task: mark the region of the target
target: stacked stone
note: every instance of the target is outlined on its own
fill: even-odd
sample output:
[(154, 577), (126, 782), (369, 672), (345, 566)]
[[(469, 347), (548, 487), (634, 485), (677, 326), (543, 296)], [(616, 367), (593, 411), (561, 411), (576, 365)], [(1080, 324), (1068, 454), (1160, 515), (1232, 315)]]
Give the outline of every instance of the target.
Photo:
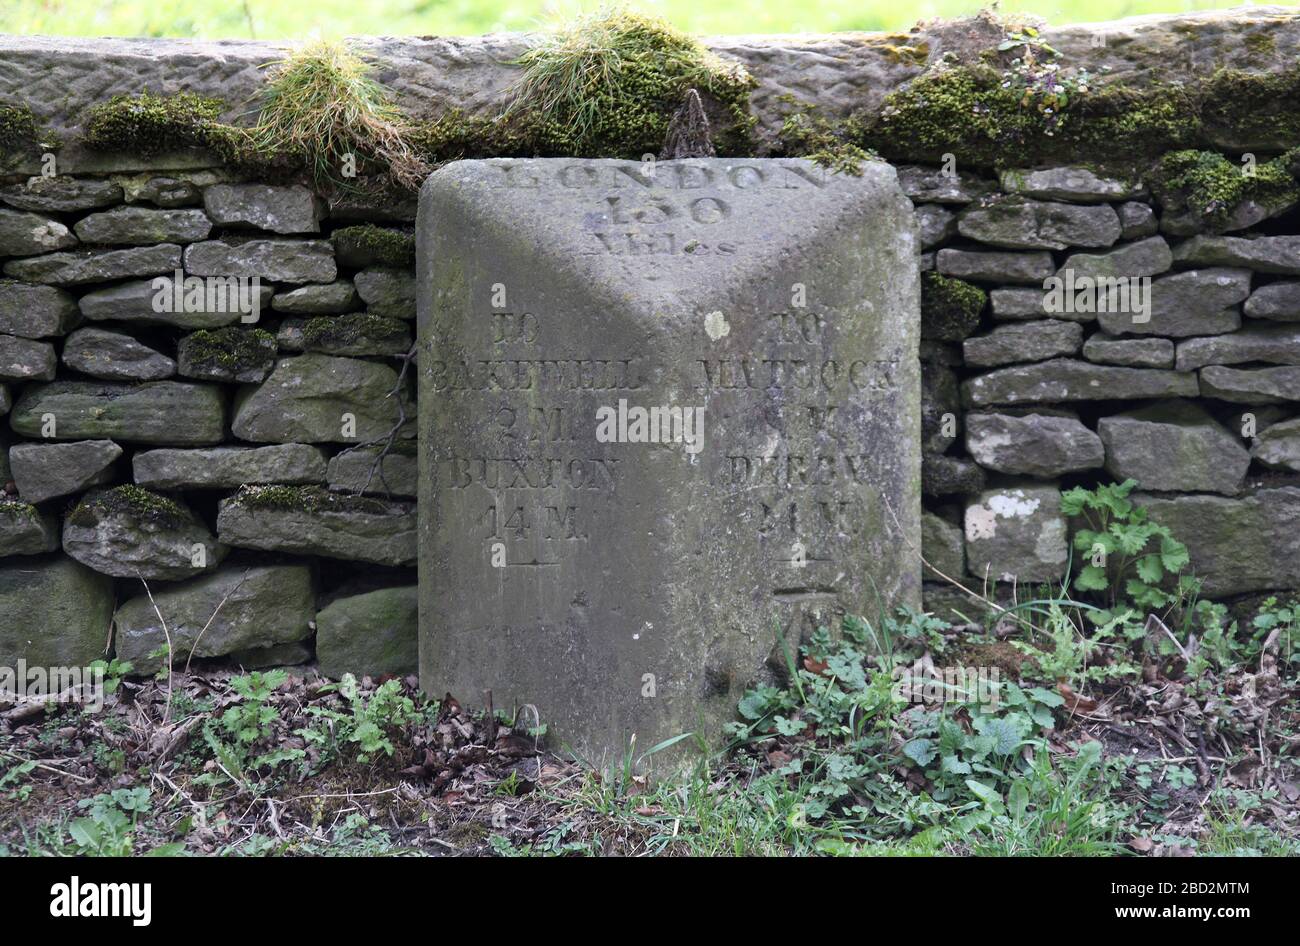
[[(0, 179), (0, 415), (8, 415), (0, 439), (0, 665), (83, 665), (104, 655), (112, 621), (115, 654), (145, 673), (160, 666), (164, 618), (176, 659), (227, 656), (247, 667), (300, 663), (316, 657), (325, 673), (408, 673), (416, 670), (414, 406), (409, 376), (399, 386), (400, 360), (412, 344), (415, 301), (410, 261), (378, 251), (304, 186), (239, 182), (221, 170)], [(238, 279), (258, 312), (239, 306)], [(399, 429), (399, 397), (412, 423)], [(380, 460), (380, 446), (395, 430), (394, 445)]]
[[(1062, 487), (1134, 478), (1141, 492), (1134, 497), (1190, 547), (1192, 566), (1210, 596), (1300, 587), (1300, 343), (1300, 236), (1281, 235), (1293, 207), (1245, 208), (1227, 209), (1218, 232), (1187, 210), (1161, 207), (1140, 181), (1116, 179), (1078, 166), (1007, 172), (998, 180), (908, 166), (899, 175), (916, 206), (925, 250), (922, 260), (927, 295), (923, 316), (925, 553), (927, 607), (954, 621), (979, 609), (935, 572), (970, 584), (1058, 582), (1068, 574), (1070, 527), (1058, 508)], [(1142, 306), (1106, 290), (1149, 286), (1148, 307)], [(1099, 278), (1121, 278), (1090, 295)]]

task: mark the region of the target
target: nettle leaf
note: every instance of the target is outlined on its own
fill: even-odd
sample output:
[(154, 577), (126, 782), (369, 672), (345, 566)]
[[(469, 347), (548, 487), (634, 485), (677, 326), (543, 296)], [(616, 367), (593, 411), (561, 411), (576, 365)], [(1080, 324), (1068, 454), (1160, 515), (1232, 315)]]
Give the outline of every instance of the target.
[(779, 734), (786, 736), (794, 736), (806, 729), (807, 725), (806, 721), (795, 719), (788, 719), (782, 716), (776, 716), (774, 723), (774, 727)]
[(1071, 517), (1080, 515), (1091, 497), (1090, 492), (1082, 487), (1076, 487), (1062, 493), (1060, 503), (1061, 512), (1067, 517)]
[(1148, 554), (1137, 560), (1135, 567), (1140, 578), (1149, 584), (1157, 584), (1164, 576), (1165, 572), (1161, 560), (1161, 556), (1157, 554)]
[(934, 759), (937, 753), (937, 749), (933, 741), (925, 738), (911, 740), (902, 747), (903, 754), (913, 761), (919, 767), (925, 767)]
[(742, 716), (750, 720), (758, 720), (764, 716), (769, 706), (779, 692), (776, 688), (768, 686), (761, 686), (747, 692), (739, 702), (738, 709)]
[(1119, 548), (1127, 555), (1135, 555), (1141, 552), (1146, 545), (1150, 535), (1149, 530), (1144, 527), (1137, 527), (1116, 523), (1111, 526), (1109, 531), (1116, 538)]
[(1165, 536), (1161, 538), (1160, 549), (1160, 558), (1164, 568), (1171, 572), (1178, 572), (1189, 564), (1189, 554), (1185, 545), (1170, 536)]
[(1082, 591), (1104, 591), (1110, 586), (1105, 569), (1095, 565), (1089, 564), (1082, 568), (1075, 580), (1075, 587)]
[(1030, 710), (1031, 717), (1043, 730), (1054, 729), (1055, 721), (1050, 709), (1041, 705), (1035, 705)]

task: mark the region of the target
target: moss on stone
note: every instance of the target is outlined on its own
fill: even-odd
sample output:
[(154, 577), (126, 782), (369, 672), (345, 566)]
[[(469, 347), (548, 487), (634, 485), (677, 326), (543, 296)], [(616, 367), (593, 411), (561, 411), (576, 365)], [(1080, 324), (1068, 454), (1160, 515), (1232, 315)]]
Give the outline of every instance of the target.
[(161, 97), (146, 92), (136, 96), (118, 95), (89, 111), (82, 136), (83, 144), (94, 150), (150, 155), (197, 147), (208, 148), (228, 154), (232, 129), (219, 123), (225, 106), (222, 101), (189, 93)]
[(73, 525), (86, 528), (94, 528), (104, 517), (112, 515), (126, 515), (140, 522), (148, 522), (166, 529), (175, 529), (191, 523), (191, 517), (178, 503), (162, 495), (132, 484), (127, 484), (87, 494), (69, 515), (68, 522)]
[(385, 501), (349, 494), (332, 492), (318, 486), (265, 485), (267, 486), (244, 486), (230, 501), (246, 509), (291, 512), (350, 512), (377, 515), (387, 514), (392, 509)]
[(0, 104), (0, 156), (4, 156), (38, 143), (47, 133), (43, 126), (29, 107), (21, 105)]
[(231, 327), (196, 331), (182, 340), (187, 360), (192, 366), (236, 372), (262, 367), (271, 363), (277, 355), (278, 348), (275, 336), (266, 330)]
[(416, 126), (411, 134), (414, 146), (433, 163), (442, 163), (457, 160), (494, 157), (526, 157), (532, 154), (529, 123), (517, 115), (478, 114), (468, 112), (460, 108), (452, 108), (433, 121)]
[(400, 342), (404, 348), (410, 335), (407, 324), (397, 319), (368, 313), (347, 314), (312, 318), (303, 326), (303, 338), (308, 348), (336, 348), (351, 345), (361, 341), (384, 342)]
[(341, 228), (330, 235), (335, 248), (340, 251), (347, 247), (353, 247), (369, 256), (372, 265), (388, 266), (396, 268), (408, 268), (415, 263), (415, 239), (413, 234), (372, 224), (362, 224)]
[(861, 165), (873, 156), (856, 142), (862, 138), (862, 130), (857, 120), (852, 118), (837, 123), (827, 119), (813, 103), (797, 102), (787, 96), (785, 101), (792, 108), (784, 117), (779, 137), (781, 150), (786, 156), (807, 158), (817, 164), (837, 172), (860, 176), (862, 172)]
[(1257, 56), (1262, 57), (1272, 56), (1276, 48), (1276, 43), (1271, 33), (1262, 30), (1249, 34), (1245, 38), (1245, 44), (1250, 51)]
[(615, 9), (584, 16), (546, 36), (518, 61), (525, 68), (516, 98), (500, 121), (518, 126), (518, 135), (537, 156), (610, 157), (633, 158), (660, 151), (673, 114), (682, 106), (691, 88), (701, 94), (714, 129), (714, 146), (720, 156), (748, 154), (752, 147), (751, 133), (754, 121), (748, 110), (749, 95), (756, 82), (739, 63), (728, 62), (709, 51), (699, 41), (659, 19)]
[(978, 325), (987, 299), (986, 291), (965, 281), (932, 272), (922, 273), (921, 332), (923, 338), (942, 341), (960, 341), (970, 335)]
[(1253, 173), (1245, 173), (1243, 166), (1216, 152), (1185, 150), (1166, 154), (1149, 177), (1154, 193), (1167, 208), (1189, 211), (1201, 218), (1213, 229), (1225, 225), (1236, 208), (1248, 199), (1264, 207), (1282, 207), (1296, 202), (1300, 197), (1300, 186), (1288, 169), (1293, 152), (1254, 167)]
[(1028, 94), (1009, 83), (998, 70), (986, 65), (947, 67), (922, 76), (887, 97), (879, 116), (865, 124), (863, 143), (896, 160), (937, 161), (944, 153), (952, 153), (960, 162), (980, 168), (1019, 167), (1055, 160), (1131, 160), (1154, 155), (1192, 141), (1199, 126), (1188, 94), (1173, 86), (1140, 91), (1115, 86), (1074, 94), (1057, 115), (1045, 116)]
[(1280, 142), (1288, 148), (1300, 144), (1300, 67), (1274, 74), (1223, 69), (1195, 89), (1176, 84), (1150, 84), (1137, 89), (1120, 84), (1077, 83), (1063, 105), (1047, 118), (1030, 94), (992, 65), (938, 67), (888, 95), (878, 116), (864, 120), (861, 142), (893, 160), (937, 161), (948, 152), (967, 165), (982, 168), (1021, 167), (1053, 162), (1143, 164), (1166, 152), (1221, 140), (1241, 143)]
[(1284, 141), (1288, 147), (1300, 145), (1300, 68), (1293, 68), (1280, 73), (1253, 72), (1231, 69), (1218, 70), (1204, 88), (1204, 101), (1201, 111), (1201, 120), (1205, 130), (1207, 143), (1218, 140), (1231, 142), (1241, 147), (1253, 147), (1255, 142)]

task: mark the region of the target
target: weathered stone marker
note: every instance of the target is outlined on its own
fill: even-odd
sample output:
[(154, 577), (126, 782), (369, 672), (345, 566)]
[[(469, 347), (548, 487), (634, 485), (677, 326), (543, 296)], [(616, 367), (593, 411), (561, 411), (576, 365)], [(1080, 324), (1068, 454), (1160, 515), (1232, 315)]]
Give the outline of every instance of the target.
[(917, 239), (909, 205), (888, 165), (868, 164), (861, 177), (833, 175), (803, 160), (710, 160), (650, 163), (555, 159), (453, 163), (432, 175), (422, 191), (418, 227), (420, 351), (420, 657), (422, 688), (479, 705), (489, 689), (497, 709), (533, 704), (556, 746), (568, 745), (596, 763), (618, 756), (636, 733), (638, 753), (680, 733), (695, 732), (715, 741), (745, 687), (771, 673), (779, 630), (792, 647), (814, 626), (919, 601), (920, 539)]

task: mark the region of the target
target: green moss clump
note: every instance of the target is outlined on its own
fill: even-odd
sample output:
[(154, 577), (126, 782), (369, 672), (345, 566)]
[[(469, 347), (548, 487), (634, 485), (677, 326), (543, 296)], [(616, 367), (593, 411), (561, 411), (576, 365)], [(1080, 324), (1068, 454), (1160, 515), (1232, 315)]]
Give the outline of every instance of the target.
[(1021, 107), (1021, 96), (1002, 86), (998, 71), (986, 66), (946, 68), (920, 76), (909, 85), (888, 95), (879, 115), (864, 128), (864, 144), (895, 160), (936, 160), (945, 153), (953, 153), (961, 162), (981, 167), (995, 166), (1030, 140), (1042, 135), (1041, 127), (1031, 112)]
[(278, 351), (276, 339), (272, 333), (261, 329), (247, 329), (232, 326), (223, 328), (197, 331), (185, 337), (181, 343), (189, 364), (195, 367), (235, 372), (266, 367), (273, 363)]
[(673, 114), (684, 104), (689, 89), (699, 92), (714, 130), (714, 147), (720, 156), (747, 154), (752, 148), (751, 132), (754, 122), (748, 111), (749, 93), (756, 83), (740, 64), (725, 62), (692, 37), (655, 18), (613, 9), (583, 17), (548, 35), (518, 61), (525, 69), (514, 100), (501, 121), (517, 126), (506, 138), (516, 137), (539, 156), (606, 157), (634, 158), (661, 150)]
[(1040, 107), (1037, 94), (1018, 87), (989, 65), (951, 67), (924, 75), (887, 97), (880, 115), (864, 127), (863, 143), (892, 159), (934, 161), (947, 152), (963, 163), (982, 168), (1020, 167), (1053, 160), (1141, 160), (1194, 141), (1200, 126), (1196, 106), (1187, 92), (1175, 86), (1155, 87), (1140, 91), (1115, 86), (1094, 90), (1085, 84), (1079, 85), (1052, 111)]
[(157, 96), (147, 92), (136, 96), (118, 95), (90, 110), (85, 123), (82, 142), (93, 150), (151, 155), (195, 147), (209, 148), (223, 155), (230, 153), (233, 129), (220, 123), (220, 116), (225, 107), (221, 100), (185, 93), (168, 96)]
[(415, 127), (411, 134), (413, 146), (434, 163), (489, 157), (527, 157), (533, 154), (530, 123), (521, 111), (508, 115), (471, 114), (459, 108), (452, 108), (435, 120)]
[(93, 528), (107, 515), (125, 515), (141, 522), (148, 522), (165, 529), (177, 529), (192, 523), (192, 517), (177, 502), (139, 486), (129, 484), (87, 494), (69, 515), (68, 522), (79, 527)]
[(1276, 46), (1275, 40), (1271, 33), (1262, 30), (1247, 35), (1244, 41), (1247, 48), (1257, 56), (1265, 57), (1270, 56), (1275, 52)]
[(365, 265), (375, 265), (409, 269), (415, 262), (415, 239), (413, 234), (372, 224), (362, 224), (337, 229), (330, 237), (340, 256), (354, 255), (365, 258)]
[(1206, 143), (1221, 141), (1229, 142), (1243, 149), (1281, 140), (1289, 147), (1300, 145), (1300, 67), (1280, 73), (1252, 72), (1224, 69), (1218, 71), (1205, 86), (1201, 119), (1204, 126)]
[(1300, 185), (1289, 170), (1294, 151), (1257, 166), (1247, 175), (1242, 166), (1215, 152), (1184, 150), (1165, 155), (1149, 178), (1154, 192), (1163, 205), (1176, 211), (1190, 212), (1203, 219), (1210, 229), (1219, 229), (1228, 224), (1235, 209), (1248, 199), (1266, 208), (1283, 208), (1300, 200)]
[(4, 155), (38, 143), (45, 133), (45, 129), (28, 106), (0, 104), (0, 155)]
[(315, 348), (329, 350), (342, 348), (369, 341), (385, 349), (396, 347), (403, 352), (409, 344), (410, 334), (407, 324), (397, 319), (368, 313), (354, 313), (312, 318), (303, 326), (303, 339), (309, 349)]
[(821, 115), (814, 104), (796, 102), (786, 99), (794, 107), (784, 117), (780, 133), (781, 151), (788, 156), (808, 158), (817, 164), (837, 172), (861, 177), (861, 164), (872, 158), (872, 154), (856, 143), (864, 134), (857, 120), (852, 118), (839, 122), (833, 122)]
[(922, 273), (921, 336), (929, 340), (959, 342), (969, 336), (977, 327), (987, 300), (987, 294), (983, 289), (959, 279), (948, 277), (932, 272)]
[(265, 486), (244, 486), (230, 501), (250, 510), (314, 512), (354, 512), (377, 515), (390, 513), (393, 507), (381, 500), (330, 491), (318, 486), (299, 486), (269, 485)]

